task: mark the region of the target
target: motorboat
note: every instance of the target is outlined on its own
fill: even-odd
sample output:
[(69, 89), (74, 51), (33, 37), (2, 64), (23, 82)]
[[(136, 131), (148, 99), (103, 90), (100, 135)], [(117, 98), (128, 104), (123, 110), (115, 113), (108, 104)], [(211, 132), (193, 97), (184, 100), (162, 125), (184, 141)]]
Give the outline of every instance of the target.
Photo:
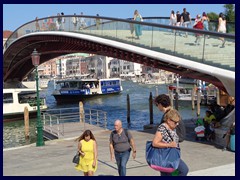
[(67, 103), (78, 102), (84, 100), (88, 98), (104, 95), (118, 94), (122, 92), (123, 88), (122, 90), (121, 79), (119, 78), (97, 79), (79, 79), (75, 78), (73, 79), (65, 79), (54, 81), (54, 90), (52, 94), (55, 98), (57, 102), (58, 103), (62, 103), (69, 102)]
[[(178, 99), (178, 104), (181, 106), (190, 106), (192, 103), (192, 93), (193, 87), (179, 87), (171, 85), (169, 85), (168, 88), (168, 90), (172, 92), (174, 102), (175, 101)], [(193, 99), (195, 104), (197, 103), (197, 94), (196, 92), (193, 98), (195, 99)], [(178, 91), (178, 95), (177, 93)]]
[[(24, 119), (24, 110), (26, 106), (28, 110), (30, 115), (37, 115), (37, 102), (36, 89), (22, 88), (11, 88), (7, 89), (3, 89), (3, 111), (4, 121), (11, 120), (20, 119)], [(44, 97), (40, 97), (40, 110), (42, 111), (47, 109), (46, 101)]]
[[(171, 85), (169, 85), (168, 88), (169, 91), (172, 91), (173, 97), (174, 102), (177, 98), (179, 103), (179, 104), (184, 106), (185, 105), (191, 105), (192, 103), (192, 91), (194, 90), (193, 86), (191, 87), (185, 87), (179, 86), (179, 87)], [(201, 88), (200, 99), (200, 104), (204, 105), (208, 105), (215, 101), (216, 101), (216, 92), (214, 95), (213, 92), (215, 92), (215, 89), (211, 89), (208, 87), (206, 87), (205, 90), (202, 90)], [(197, 92), (198, 88), (195, 89), (195, 90), (193, 99), (195, 104), (197, 104)], [(178, 99), (176, 94), (177, 90), (178, 88)]]

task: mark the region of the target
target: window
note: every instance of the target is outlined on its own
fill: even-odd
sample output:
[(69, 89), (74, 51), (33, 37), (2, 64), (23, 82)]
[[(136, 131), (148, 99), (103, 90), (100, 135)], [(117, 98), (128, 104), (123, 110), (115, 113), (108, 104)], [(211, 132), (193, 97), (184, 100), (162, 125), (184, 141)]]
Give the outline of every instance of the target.
[(3, 99), (3, 103), (13, 103), (13, 94), (11, 93), (4, 93)]

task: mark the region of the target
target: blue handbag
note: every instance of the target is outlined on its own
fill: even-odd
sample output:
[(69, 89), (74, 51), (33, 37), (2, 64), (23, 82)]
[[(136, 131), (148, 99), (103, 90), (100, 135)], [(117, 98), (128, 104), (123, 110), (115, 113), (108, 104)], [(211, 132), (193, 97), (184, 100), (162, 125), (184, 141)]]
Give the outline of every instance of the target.
[(170, 173), (171, 173), (178, 168), (180, 161), (180, 148), (156, 148), (152, 146), (152, 141), (147, 141), (146, 144), (146, 160), (148, 164), (152, 169), (163, 172)]

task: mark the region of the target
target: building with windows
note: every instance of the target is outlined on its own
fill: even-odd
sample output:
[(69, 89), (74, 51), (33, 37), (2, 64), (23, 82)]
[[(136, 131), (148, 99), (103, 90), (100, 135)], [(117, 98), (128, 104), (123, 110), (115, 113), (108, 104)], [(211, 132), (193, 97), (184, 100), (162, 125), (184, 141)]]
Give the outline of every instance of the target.
[(38, 70), (40, 75), (47, 77), (56, 77), (57, 73), (57, 71), (56, 58), (53, 59), (44, 63), (39, 66)]

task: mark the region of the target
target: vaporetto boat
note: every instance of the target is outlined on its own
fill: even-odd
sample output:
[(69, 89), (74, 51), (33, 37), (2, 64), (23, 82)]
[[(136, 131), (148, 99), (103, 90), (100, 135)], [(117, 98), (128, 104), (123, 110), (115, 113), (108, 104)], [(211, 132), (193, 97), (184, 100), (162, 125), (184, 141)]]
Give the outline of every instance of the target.
[(117, 94), (121, 93), (123, 89), (121, 83), (121, 79), (119, 78), (110, 78), (106, 79), (66, 79), (62, 80), (54, 81), (54, 90), (52, 94), (55, 98), (57, 102), (57, 103), (74, 102), (78, 102), (84, 100), (88, 98), (104, 95)]
[[(28, 110), (30, 115), (32, 115), (36, 116), (37, 114), (37, 104), (36, 89), (22, 88), (10, 88), (8, 89), (3, 89), (3, 111), (4, 121), (22, 119), (23, 121), (24, 117), (24, 109), (26, 106)], [(45, 98), (41, 97), (40, 98), (40, 110), (46, 110), (47, 108), (46, 102)]]

